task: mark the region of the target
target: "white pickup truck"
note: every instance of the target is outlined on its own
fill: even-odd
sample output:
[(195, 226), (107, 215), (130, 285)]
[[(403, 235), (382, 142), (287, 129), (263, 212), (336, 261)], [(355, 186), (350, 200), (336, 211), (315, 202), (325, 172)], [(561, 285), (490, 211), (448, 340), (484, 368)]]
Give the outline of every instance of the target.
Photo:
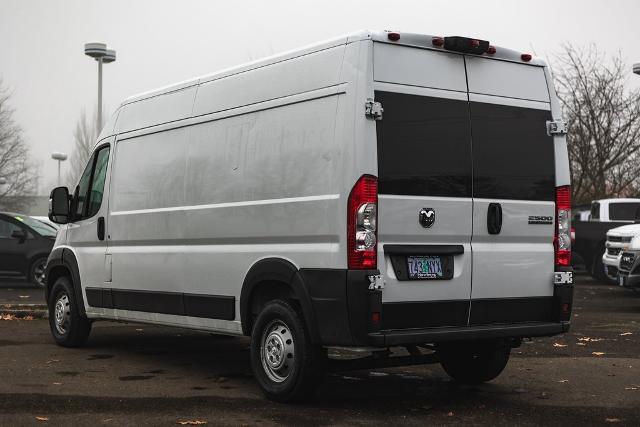
[(622, 226), (609, 230), (607, 234), (606, 250), (603, 256), (603, 263), (613, 266), (617, 271), (617, 281), (620, 286), (632, 288), (640, 288), (640, 222), (635, 224)]
[(614, 284), (617, 280), (617, 272), (621, 247), (615, 236), (613, 242), (607, 242), (607, 233), (611, 230), (634, 223), (640, 213), (640, 199), (636, 198), (601, 199), (593, 201), (586, 215), (587, 209), (583, 206), (575, 206), (572, 223), (575, 233), (575, 241), (573, 245), (573, 262), (574, 266), (584, 265), (594, 278)]

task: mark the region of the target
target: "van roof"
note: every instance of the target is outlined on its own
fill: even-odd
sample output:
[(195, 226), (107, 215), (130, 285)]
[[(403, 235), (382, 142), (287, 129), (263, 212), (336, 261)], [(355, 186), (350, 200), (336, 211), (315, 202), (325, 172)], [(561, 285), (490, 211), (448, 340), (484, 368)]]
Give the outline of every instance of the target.
[[(442, 47), (434, 46), (433, 39), (442, 36), (403, 32), (362, 30), (325, 41), (305, 46), (254, 61), (235, 66), (194, 78), (134, 95), (124, 100), (121, 105), (184, 89), (202, 83), (222, 78), (279, 62), (299, 56), (341, 45), (369, 39), (379, 42), (409, 46), (432, 50), (446, 50)], [(516, 62), (528, 65), (545, 66), (545, 62), (537, 57), (525, 63), (521, 58), (522, 52), (493, 45), (497, 49), (494, 55), (485, 54), (481, 56), (493, 59)], [(396, 41), (390, 41), (389, 34), (397, 34), (401, 37)]]

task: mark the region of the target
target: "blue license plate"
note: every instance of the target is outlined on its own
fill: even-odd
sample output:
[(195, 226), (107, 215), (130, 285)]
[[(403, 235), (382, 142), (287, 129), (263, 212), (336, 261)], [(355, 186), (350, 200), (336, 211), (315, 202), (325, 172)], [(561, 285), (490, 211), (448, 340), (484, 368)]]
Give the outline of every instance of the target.
[(438, 279), (444, 277), (442, 260), (440, 256), (407, 256), (407, 271), (410, 279)]

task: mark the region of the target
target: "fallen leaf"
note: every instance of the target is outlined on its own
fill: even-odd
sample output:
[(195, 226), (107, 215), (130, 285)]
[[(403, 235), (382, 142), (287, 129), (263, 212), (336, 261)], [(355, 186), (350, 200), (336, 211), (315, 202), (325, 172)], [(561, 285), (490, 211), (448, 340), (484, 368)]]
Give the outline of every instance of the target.
[(449, 417), (453, 417), (454, 415), (454, 413), (452, 412), (448, 412), (447, 415)]
[(564, 379), (560, 380), (559, 379), (558, 383), (566, 383), (570, 380)]
[(604, 352), (592, 352), (592, 355), (597, 356), (601, 356), (605, 354)]
[(639, 387), (637, 386), (629, 386), (624, 388), (626, 389), (624, 390), (638, 390)]
[(578, 344), (576, 345), (582, 346), (586, 346), (586, 343), (582, 342), (579, 342), (575, 344)]
[(621, 419), (617, 418), (605, 418), (605, 422), (613, 423), (617, 423), (622, 421)]
[(46, 422), (50, 420), (49, 419), (48, 417), (40, 416), (36, 416), (35, 419), (42, 422)]
[(30, 298), (30, 296), (28, 295), (19, 295), (19, 298), (23, 299)]
[(565, 344), (558, 343), (554, 343), (553, 346), (559, 348), (563, 348), (568, 346)]
[(187, 420), (183, 421), (178, 421), (177, 424), (184, 425), (206, 425), (207, 423), (207, 421), (199, 420)]
[(60, 382), (54, 382), (53, 385), (62, 385), (62, 383)]
[(33, 320), (33, 316), (29, 315), (24, 317), (21, 319), (24, 320), (30, 321)]
[(622, 336), (626, 336), (631, 335), (634, 333), (630, 332), (625, 332), (618, 335)]

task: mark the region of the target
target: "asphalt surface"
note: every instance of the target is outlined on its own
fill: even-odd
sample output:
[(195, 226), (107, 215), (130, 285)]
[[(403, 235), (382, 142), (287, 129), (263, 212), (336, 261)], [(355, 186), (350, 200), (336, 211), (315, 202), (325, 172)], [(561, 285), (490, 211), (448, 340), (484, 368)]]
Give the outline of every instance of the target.
[(581, 277), (577, 282), (572, 330), (563, 336), (533, 340), (514, 350), (509, 365), (498, 379), (480, 386), (459, 386), (452, 382), (438, 365), (367, 370), (329, 374), (314, 400), (304, 404), (282, 405), (264, 399), (250, 373), (248, 339), (222, 337), (169, 328), (107, 322), (95, 323), (87, 348), (65, 349), (55, 345), (49, 335), (47, 319), (0, 321), (0, 425), (178, 425), (182, 422), (206, 422), (210, 425), (299, 424), (352, 425), (356, 424), (419, 425), (431, 424), (500, 425), (640, 425), (640, 295)]

